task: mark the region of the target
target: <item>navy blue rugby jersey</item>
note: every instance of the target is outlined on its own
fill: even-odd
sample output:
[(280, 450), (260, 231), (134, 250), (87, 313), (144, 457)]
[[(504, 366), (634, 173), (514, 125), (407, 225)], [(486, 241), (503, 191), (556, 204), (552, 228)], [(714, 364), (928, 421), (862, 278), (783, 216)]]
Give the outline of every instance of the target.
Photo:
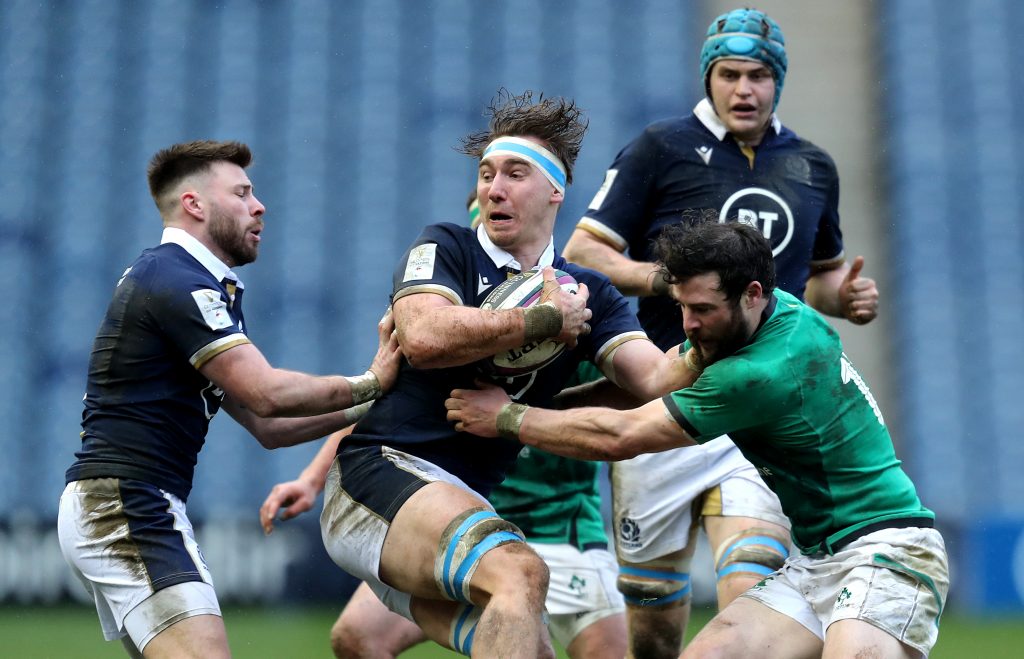
[[(653, 241), (665, 226), (681, 222), (687, 209), (717, 209), (720, 221), (742, 221), (758, 226), (772, 245), (779, 287), (802, 300), (811, 267), (842, 260), (843, 245), (838, 216), (839, 180), (834, 162), (823, 150), (781, 125), (775, 117), (761, 144), (755, 148), (753, 166), (704, 99), (690, 116), (654, 123), (617, 155), (602, 185), (577, 227), (588, 231), (634, 259), (653, 261)], [(637, 314), (651, 338), (664, 350), (684, 341), (679, 313), (670, 297), (640, 297)]]
[[(353, 434), (340, 445), (342, 450), (348, 445), (378, 444), (393, 447), (432, 462), (460, 478), (484, 497), (502, 479), (522, 448), (520, 442), (504, 439), (486, 439), (456, 431), (446, 417), (445, 400), (454, 388), (473, 388), (482, 371), (477, 364), (438, 369), (417, 369), (404, 362), (394, 388), (374, 403), (368, 414), (358, 423)], [(509, 255), (491, 243), (482, 227), (476, 230), (453, 224), (444, 223), (427, 226), (395, 269), (393, 300), (408, 294), (428, 292), (443, 295), (456, 304), (478, 307), (493, 288), (519, 267)], [(625, 341), (647, 338), (626, 301), (604, 275), (565, 261), (550, 244), (539, 263), (561, 269), (589, 287), (592, 333), (580, 339), (576, 349), (564, 351), (554, 362), (531, 374), (494, 380), (519, 402), (539, 406), (550, 406), (552, 399), (574, 375), (579, 361), (589, 359), (598, 363)]]
[(89, 363), (82, 426), (82, 444), (65, 476), (67, 481), (104, 477), (128, 478), (147, 482), (186, 500), (191, 489), (194, 468), (211, 420), (220, 407), (225, 393), (200, 374), (198, 368), (218, 353), (247, 342), (241, 305), (241, 286), (235, 290), (233, 302), (222, 280), (231, 271), (201, 244), (183, 231), (168, 228), (162, 245), (145, 250), (121, 277), (95, 339)]

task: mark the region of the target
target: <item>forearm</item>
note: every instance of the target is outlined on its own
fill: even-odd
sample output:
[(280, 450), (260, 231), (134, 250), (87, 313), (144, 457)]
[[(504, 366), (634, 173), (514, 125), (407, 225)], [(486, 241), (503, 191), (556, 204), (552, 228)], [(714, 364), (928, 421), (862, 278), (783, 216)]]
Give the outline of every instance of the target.
[(272, 449), (296, 445), (320, 438), (349, 426), (359, 419), (368, 409), (371, 403), (366, 403), (339, 411), (311, 416), (291, 418), (285, 417), (276, 417), (266, 418), (258, 416), (240, 405), (232, 404), (226, 399), (225, 405), (228, 412), (260, 442), (265, 448)]
[(524, 444), (558, 455), (575, 459), (613, 461), (630, 458), (642, 452), (631, 447), (621, 438), (625, 431), (623, 420), (619, 418), (614, 410), (598, 407), (586, 407), (560, 411), (547, 410), (542, 408), (530, 407), (526, 412), (519, 427), (518, 438)]
[(849, 270), (848, 266), (841, 266), (833, 269), (819, 271), (809, 277), (806, 284), (804, 297), (807, 304), (822, 314), (835, 317), (844, 317), (839, 291), (844, 278)]
[(438, 368), (465, 365), (490, 356), (503, 350), (516, 348), (526, 343), (526, 329), (525, 312), (521, 309), (495, 311), (455, 305), (435, 308), (400, 327), (399, 340), (410, 364), (418, 368)]
[(301, 473), (298, 479), (309, 483), (318, 492), (323, 490), (328, 472), (336, 456), (339, 445), (343, 438), (351, 434), (355, 424), (329, 435), (319, 450), (307, 467)]
[(694, 366), (689, 366), (684, 355), (680, 355), (678, 346), (663, 352), (649, 341), (634, 340), (620, 345), (611, 356), (609, 366), (613, 371), (618, 384), (629, 391), (642, 402), (653, 400), (673, 391), (691, 386), (699, 375)]
[(226, 350), (200, 367), (200, 373), (221, 388), (235, 405), (256, 416), (266, 418), (312, 416), (338, 411), (377, 397), (381, 391), (376, 376), (371, 374), (349, 378), (341, 376), (316, 376), (284, 369), (273, 368), (255, 346), (246, 344)]
[(617, 409), (627, 409), (635, 407), (645, 402), (615, 384), (606, 377), (599, 380), (564, 389), (554, 398), (554, 407), (558, 409), (565, 409), (596, 406)]

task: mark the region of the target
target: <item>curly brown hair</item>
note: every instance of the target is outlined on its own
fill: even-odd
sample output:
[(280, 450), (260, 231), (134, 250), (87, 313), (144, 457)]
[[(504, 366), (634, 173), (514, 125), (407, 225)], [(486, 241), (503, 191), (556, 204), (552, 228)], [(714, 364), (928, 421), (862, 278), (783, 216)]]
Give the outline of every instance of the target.
[(531, 137), (545, 141), (547, 149), (556, 155), (565, 166), (567, 183), (573, 183), (572, 170), (589, 123), (583, 116), (583, 112), (573, 100), (560, 97), (546, 98), (541, 92), (534, 101), (534, 93), (529, 90), (520, 95), (514, 95), (503, 87), (488, 106), (484, 114), (491, 117), (487, 130), (473, 133), (463, 138), (457, 150), (465, 154), (480, 159), (487, 145), (499, 136)]

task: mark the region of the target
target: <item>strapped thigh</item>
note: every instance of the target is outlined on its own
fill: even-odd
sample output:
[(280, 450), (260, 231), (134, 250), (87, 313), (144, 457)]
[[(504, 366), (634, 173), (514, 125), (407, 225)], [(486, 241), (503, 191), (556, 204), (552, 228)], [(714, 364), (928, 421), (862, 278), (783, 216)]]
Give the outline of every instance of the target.
[(490, 550), (507, 543), (525, 541), (523, 534), (515, 525), (501, 518), (491, 510), (483, 507), (469, 509), (453, 519), (442, 535), (434, 567), (435, 582), (443, 595), (449, 599), (470, 603), (470, 580), (482, 557)]
[(764, 528), (754, 528), (743, 530), (727, 538), (717, 549), (715, 555), (715, 566), (718, 582), (732, 575), (743, 575), (759, 578), (766, 576), (781, 568), (789, 554), (788, 542), (778, 537), (777, 533)]
[[(628, 606), (633, 608), (640, 607), (676, 608), (686, 604), (691, 600), (690, 568), (691, 556), (686, 554), (673, 558), (650, 561), (642, 565), (620, 565), (617, 587), (624, 597)], [(654, 568), (669, 568), (659, 570)]]

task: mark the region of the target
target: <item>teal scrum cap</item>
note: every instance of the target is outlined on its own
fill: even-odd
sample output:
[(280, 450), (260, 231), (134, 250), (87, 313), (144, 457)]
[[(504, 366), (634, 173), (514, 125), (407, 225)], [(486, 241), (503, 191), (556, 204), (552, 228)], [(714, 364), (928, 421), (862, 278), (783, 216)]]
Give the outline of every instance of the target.
[(786, 54), (784, 37), (778, 24), (763, 12), (755, 9), (745, 8), (731, 11), (716, 18), (709, 27), (700, 55), (701, 73), (707, 95), (710, 99), (709, 73), (713, 63), (720, 59), (742, 59), (758, 61), (766, 65), (773, 73), (776, 86), (773, 108), (777, 107), (780, 98), (788, 63)]

